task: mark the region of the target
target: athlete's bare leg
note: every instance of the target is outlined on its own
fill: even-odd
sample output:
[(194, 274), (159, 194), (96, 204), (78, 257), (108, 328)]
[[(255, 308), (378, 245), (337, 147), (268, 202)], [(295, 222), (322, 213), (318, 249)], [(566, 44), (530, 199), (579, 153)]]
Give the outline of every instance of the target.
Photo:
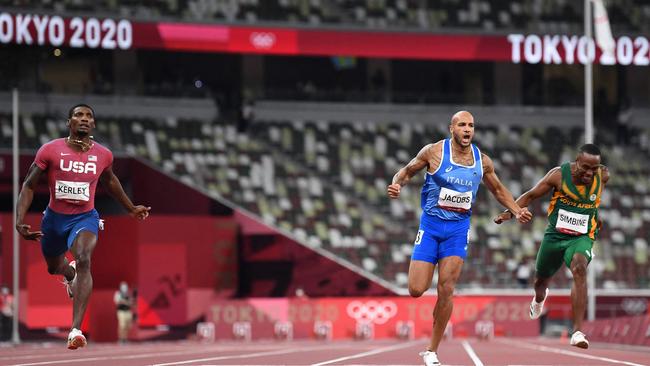
[(73, 321), (72, 328), (81, 329), (81, 325), (86, 309), (89, 298), (92, 291), (93, 281), (90, 270), (91, 266), (91, 257), (97, 241), (96, 235), (88, 231), (82, 231), (77, 237), (71, 249), (76, 261), (76, 265), (77, 277), (74, 284), (73, 291)]
[(434, 310), (433, 316), (434, 318), (433, 331), (429, 350), (436, 352), (444, 334), (448, 322), (451, 316), (453, 309), (453, 294), (456, 284), (461, 272), (464, 261), (461, 257), (455, 256), (450, 256), (440, 260), (438, 264), (438, 270), (439, 276), (438, 278), (437, 293), (438, 298)]
[(546, 289), (547, 289), (550, 282), (551, 278), (541, 278), (537, 274), (535, 280), (534, 284), (535, 296), (535, 300), (537, 303), (541, 303), (544, 299), (546, 295)]
[(415, 260), (411, 260), (409, 267), (408, 281), (409, 293), (412, 297), (421, 297), (431, 286), (433, 274), (436, 265), (425, 261)]
[(580, 254), (574, 254), (571, 263), (571, 267), (570, 269), (573, 275), (573, 283), (571, 291), (571, 297), (572, 303), (574, 331), (578, 331), (581, 330), (585, 314), (587, 299), (587, 269), (588, 261), (586, 257)]
[(63, 254), (56, 257), (44, 257), (48, 267), (48, 273), (55, 275), (63, 275), (69, 282), (73, 279), (75, 275), (75, 269), (70, 266), (67, 258)]

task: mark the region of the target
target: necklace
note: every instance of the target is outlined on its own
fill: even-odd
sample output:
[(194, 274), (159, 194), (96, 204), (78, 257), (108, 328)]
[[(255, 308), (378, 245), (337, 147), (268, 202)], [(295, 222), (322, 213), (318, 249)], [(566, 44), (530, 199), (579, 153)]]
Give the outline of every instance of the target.
[(67, 142), (71, 144), (74, 144), (80, 147), (84, 153), (85, 152), (87, 151), (94, 145), (92, 142), (88, 143), (82, 140), (74, 139), (72, 139), (68, 136), (66, 139)]

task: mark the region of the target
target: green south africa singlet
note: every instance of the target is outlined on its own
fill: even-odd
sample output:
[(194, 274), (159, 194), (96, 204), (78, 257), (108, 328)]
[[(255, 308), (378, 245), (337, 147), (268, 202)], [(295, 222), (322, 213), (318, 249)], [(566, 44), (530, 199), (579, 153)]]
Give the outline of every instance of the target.
[(599, 169), (590, 185), (575, 185), (572, 180), (571, 173), (571, 165), (567, 162), (561, 166), (562, 177), (560, 190), (554, 190), (548, 210), (548, 218), (549, 224), (546, 230), (546, 234), (564, 234), (568, 236), (574, 236), (587, 235), (590, 239), (595, 240), (598, 231), (597, 224), (597, 211), (601, 201), (602, 185), (602, 170)]

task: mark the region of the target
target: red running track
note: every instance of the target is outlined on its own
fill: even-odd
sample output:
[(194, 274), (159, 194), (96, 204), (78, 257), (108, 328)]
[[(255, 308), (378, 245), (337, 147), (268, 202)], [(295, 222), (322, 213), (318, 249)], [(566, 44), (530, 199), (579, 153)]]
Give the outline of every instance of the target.
[[(90, 343), (86, 348), (73, 351), (67, 350), (65, 342), (57, 343), (30, 343), (17, 346), (9, 345), (0, 346), (0, 365), (78, 365), (111, 366), (154, 365), (160, 366), (183, 365), (307, 365), (315, 366), (334, 365), (423, 365), (417, 352), (423, 351), (429, 342), (424, 339), (411, 341), (386, 340), (382, 341), (295, 341), (287, 342), (275, 341), (198, 343), (190, 341), (145, 343), (123, 345)], [(488, 341), (473, 339), (455, 339), (442, 342), (439, 355), (443, 365), (526, 366), (574, 365), (589, 366), (612, 365), (628, 365), (633, 366), (650, 365), (650, 347), (638, 347), (604, 344), (592, 344), (589, 350), (578, 349), (556, 339), (518, 338), (498, 338)]]

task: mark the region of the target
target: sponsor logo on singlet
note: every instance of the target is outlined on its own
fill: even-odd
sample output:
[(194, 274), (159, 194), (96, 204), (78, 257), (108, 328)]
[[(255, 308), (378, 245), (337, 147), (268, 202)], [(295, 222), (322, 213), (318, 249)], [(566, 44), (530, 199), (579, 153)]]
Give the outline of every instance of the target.
[(581, 214), (568, 211), (563, 209), (559, 209), (557, 219), (556, 226), (556, 230), (563, 233), (573, 235), (577, 235), (586, 234), (588, 230), (589, 215)]
[(442, 186), (440, 193), (438, 202), (438, 206), (442, 208), (450, 211), (463, 212), (470, 210), (472, 202), (472, 191), (464, 192), (460, 192), (443, 187)]
[(97, 170), (96, 163), (92, 162), (85, 163), (78, 161), (64, 161), (62, 158), (60, 161), (60, 169), (65, 172), (82, 173), (88, 173), (97, 174)]

